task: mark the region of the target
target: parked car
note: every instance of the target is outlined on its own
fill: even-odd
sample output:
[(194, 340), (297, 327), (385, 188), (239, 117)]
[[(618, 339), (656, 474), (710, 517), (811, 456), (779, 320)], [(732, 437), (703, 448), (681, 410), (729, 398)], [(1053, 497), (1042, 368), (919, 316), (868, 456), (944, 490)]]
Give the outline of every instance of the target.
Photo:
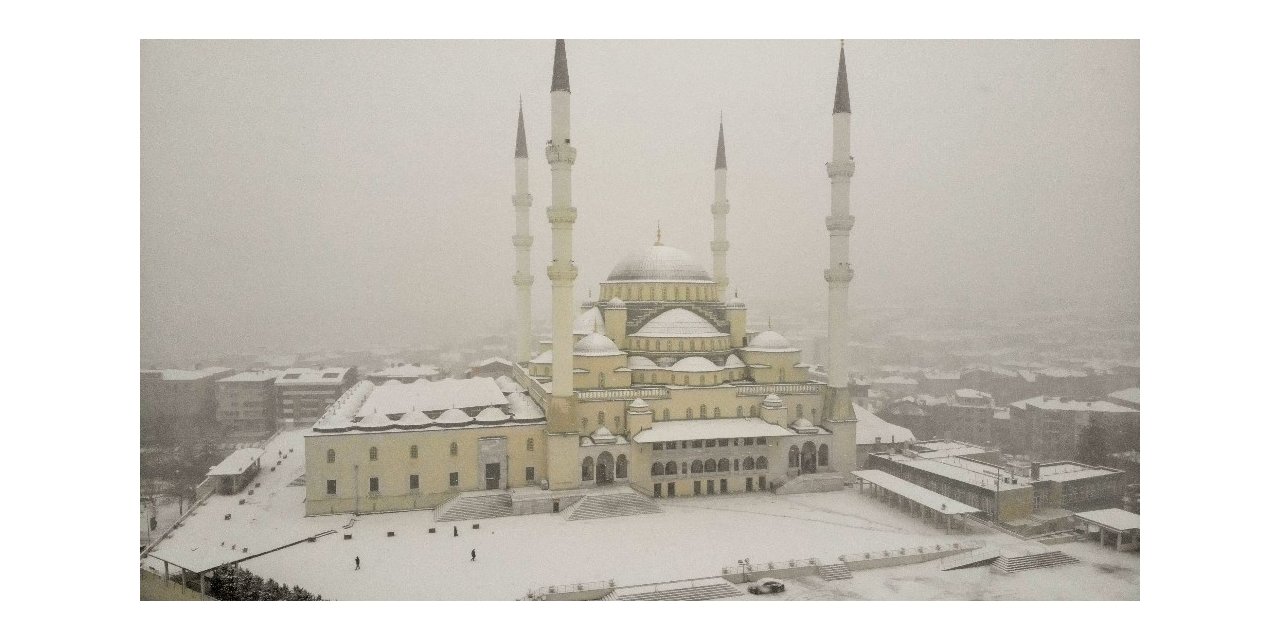
[(748, 592), (755, 595), (780, 593), (785, 591), (785, 585), (780, 581), (772, 579), (764, 579), (755, 582), (748, 587)]

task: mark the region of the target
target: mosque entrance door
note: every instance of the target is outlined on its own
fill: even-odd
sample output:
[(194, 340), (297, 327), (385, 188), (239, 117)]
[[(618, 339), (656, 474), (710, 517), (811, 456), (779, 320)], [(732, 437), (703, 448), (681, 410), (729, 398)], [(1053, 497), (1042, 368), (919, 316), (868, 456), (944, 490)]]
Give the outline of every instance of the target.
[(801, 469), (800, 473), (805, 474), (817, 473), (817, 452), (816, 448), (812, 442), (806, 442), (803, 446), (801, 452)]
[(485, 465), (485, 475), (486, 489), (496, 489), (500, 488), (501, 472), (501, 463), (490, 463)]
[(597, 485), (608, 485), (613, 483), (614, 477), (614, 461), (612, 456), (609, 452), (604, 452), (599, 455), (597, 459), (596, 470), (596, 481)]

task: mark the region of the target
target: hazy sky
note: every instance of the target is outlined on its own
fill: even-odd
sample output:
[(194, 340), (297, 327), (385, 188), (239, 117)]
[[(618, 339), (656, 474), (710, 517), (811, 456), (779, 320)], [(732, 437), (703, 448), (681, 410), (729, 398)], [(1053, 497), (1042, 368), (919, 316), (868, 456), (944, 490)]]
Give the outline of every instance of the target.
[[(548, 319), (549, 171), (541, 151), (548, 134), (553, 41), (146, 41), (141, 47), (141, 316), (143, 360), (206, 352), (420, 345), (509, 324), (514, 300), (512, 160), (518, 98), (523, 94), (530, 152), (535, 319)], [(1138, 45), (1136, 41), (849, 41), (847, 46), (853, 118), (853, 306), (961, 302), (1017, 306), (1051, 300), (1090, 304), (1135, 304), (1138, 296)], [(826, 230), (832, 103), (839, 43), (834, 41), (568, 41), (573, 102), (575, 245), (580, 302), (621, 255), (651, 243), (660, 220), (665, 243), (690, 251), (709, 269), (716, 120), (724, 112), (729, 172), (729, 276), (750, 306), (820, 308), (825, 301)]]

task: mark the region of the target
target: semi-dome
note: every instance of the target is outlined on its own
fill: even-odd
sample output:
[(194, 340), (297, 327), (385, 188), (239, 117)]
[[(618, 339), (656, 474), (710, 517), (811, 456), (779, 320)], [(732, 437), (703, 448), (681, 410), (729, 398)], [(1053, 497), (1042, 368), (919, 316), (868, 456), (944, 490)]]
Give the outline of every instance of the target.
[(723, 337), (729, 335), (719, 331), (705, 319), (690, 310), (682, 308), (675, 308), (667, 311), (652, 319), (633, 335), (639, 337)]
[(745, 368), (745, 363), (735, 354), (730, 354), (726, 359), (724, 368), (729, 369)]
[(625, 309), (626, 307), (625, 303), (621, 299), (617, 297), (613, 297), (606, 305), (606, 309)]
[(486, 423), (491, 424), (504, 422), (508, 420), (509, 416), (499, 408), (495, 407), (487, 407), (477, 414), (475, 421), (481, 423)]
[(770, 408), (778, 408), (782, 407), (782, 400), (777, 394), (769, 393), (762, 401), (763, 406)]
[(690, 356), (682, 359), (678, 361), (671, 367), (671, 371), (685, 373), (696, 373), (715, 372), (723, 369), (704, 357), (698, 356)]
[(600, 333), (593, 332), (588, 334), (576, 342), (574, 346), (574, 355), (595, 356), (607, 356), (622, 355), (623, 353), (611, 339)]
[(375, 431), (391, 429), (397, 425), (390, 420), (385, 414), (377, 413), (363, 418), (360, 422), (355, 424), (356, 429), (367, 431)]
[(398, 426), (405, 427), (421, 427), (433, 424), (431, 419), (424, 411), (410, 411), (401, 416), (399, 420), (396, 421)]
[(444, 412), (436, 419), (436, 423), (442, 425), (458, 425), (470, 423), (473, 419), (460, 409), (456, 408), (450, 408)]
[(677, 248), (659, 244), (655, 244), (627, 255), (615, 265), (608, 278), (608, 282), (627, 281), (665, 281), (700, 282), (709, 283), (714, 282), (704, 268), (700, 265), (687, 253)]
[(793, 348), (790, 342), (780, 334), (771, 330), (767, 330), (756, 335), (749, 343), (749, 348), (753, 349), (768, 350), (789, 350)]
[(627, 367), (634, 370), (650, 370), (659, 368), (654, 362), (654, 361), (644, 356), (629, 356), (627, 362)]
[(584, 311), (575, 319), (572, 331), (574, 335), (584, 335), (598, 331), (605, 326), (603, 316), (599, 308), (595, 306), (591, 306), (591, 308)]

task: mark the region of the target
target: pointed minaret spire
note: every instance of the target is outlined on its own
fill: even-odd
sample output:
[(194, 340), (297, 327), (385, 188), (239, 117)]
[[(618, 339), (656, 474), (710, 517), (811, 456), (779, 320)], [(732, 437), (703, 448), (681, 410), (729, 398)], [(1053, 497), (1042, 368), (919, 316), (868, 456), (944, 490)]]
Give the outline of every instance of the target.
[(842, 39), (839, 57), (839, 64), (836, 90), (833, 113), (851, 113), (844, 48), (844, 42)]
[(719, 128), (719, 133), (717, 149), (715, 169), (727, 169), (724, 132), (723, 123), (723, 117), (721, 113), (721, 118)]
[(657, 229), (656, 240), (653, 246), (662, 246), (662, 242), (661, 225), (659, 220), (657, 224)]
[(567, 64), (567, 56), (565, 46), (565, 41), (562, 39), (557, 39), (555, 45), (554, 63), (553, 72), (553, 79), (551, 89), (552, 92), (559, 91), (570, 92), (569, 78)]
[(515, 152), (515, 158), (528, 158), (525, 129), (522, 104), (522, 96), (520, 101)]

